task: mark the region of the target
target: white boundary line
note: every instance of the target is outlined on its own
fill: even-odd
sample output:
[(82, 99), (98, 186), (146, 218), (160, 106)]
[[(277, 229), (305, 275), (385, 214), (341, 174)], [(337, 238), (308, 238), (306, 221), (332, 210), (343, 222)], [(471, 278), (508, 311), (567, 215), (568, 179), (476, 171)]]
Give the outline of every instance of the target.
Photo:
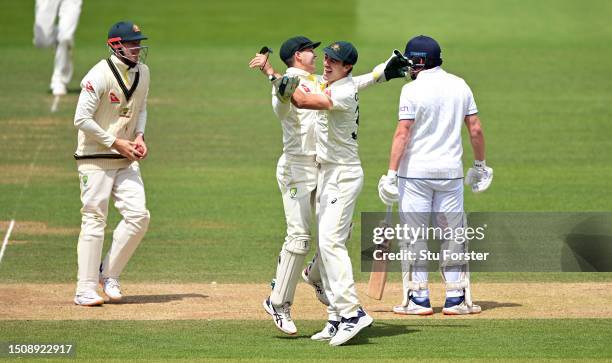
[(14, 226), (15, 225), (15, 221), (13, 218), (10, 222), (8, 229), (3, 241), (2, 247), (0, 250), (0, 264), (1, 262), (7, 245)]

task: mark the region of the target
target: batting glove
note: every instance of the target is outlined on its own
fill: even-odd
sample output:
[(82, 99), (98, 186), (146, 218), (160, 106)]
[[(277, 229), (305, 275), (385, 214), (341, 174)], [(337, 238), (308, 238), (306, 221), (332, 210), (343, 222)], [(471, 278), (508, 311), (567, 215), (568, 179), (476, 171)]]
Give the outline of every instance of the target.
[(469, 169), (465, 178), (465, 184), (471, 186), (472, 192), (479, 193), (484, 191), (488, 189), (493, 179), (493, 169), (486, 166), (485, 160), (475, 160), (473, 166)]
[(387, 175), (382, 175), (379, 182), (378, 187), (379, 196), (382, 202), (386, 205), (391, 206), (399, 201), (399, 193), (397, 183), (397, 171), (389, 170)]

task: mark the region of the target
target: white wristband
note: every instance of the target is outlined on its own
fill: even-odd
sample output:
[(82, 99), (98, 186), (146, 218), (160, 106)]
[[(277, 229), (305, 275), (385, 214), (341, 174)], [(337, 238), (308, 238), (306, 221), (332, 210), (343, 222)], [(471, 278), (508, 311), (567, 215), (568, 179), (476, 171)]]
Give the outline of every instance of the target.
[(394, 170), (389, 169), (387, 173), (387, 177), (394, 178), (398, 177), (397, 176), (397, 172), (398, 171)]

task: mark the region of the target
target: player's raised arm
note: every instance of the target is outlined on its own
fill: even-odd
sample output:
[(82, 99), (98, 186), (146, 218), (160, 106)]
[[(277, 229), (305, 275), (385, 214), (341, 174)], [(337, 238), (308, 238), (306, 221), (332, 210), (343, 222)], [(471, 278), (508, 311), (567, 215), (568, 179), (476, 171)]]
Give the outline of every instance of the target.
[(255, 56), (249, 63), (249, 67), (252, 69), (257, 68), (272, 81), (283, 76), (274, 70), (269, 58), (269, 57), (272, 52), (272, 50), (265, 45)]
[(359, 76), (353, 77), (353, 81), (359, 92), (360, 91), (376, 83), (383, 83), (395, 78), (407, 78), (409, 62), (396, 48), (385, 62), (379, 64), (369, 73)]

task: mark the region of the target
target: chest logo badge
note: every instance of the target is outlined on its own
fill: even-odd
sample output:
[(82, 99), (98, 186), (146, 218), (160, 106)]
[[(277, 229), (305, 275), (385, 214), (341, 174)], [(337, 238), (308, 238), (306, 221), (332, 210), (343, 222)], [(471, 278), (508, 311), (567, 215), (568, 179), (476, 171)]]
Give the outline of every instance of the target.
[(110, 102), (113, 104), (119, 103), (121, 102), (119, 98), (112, 92), (109, 95)]

